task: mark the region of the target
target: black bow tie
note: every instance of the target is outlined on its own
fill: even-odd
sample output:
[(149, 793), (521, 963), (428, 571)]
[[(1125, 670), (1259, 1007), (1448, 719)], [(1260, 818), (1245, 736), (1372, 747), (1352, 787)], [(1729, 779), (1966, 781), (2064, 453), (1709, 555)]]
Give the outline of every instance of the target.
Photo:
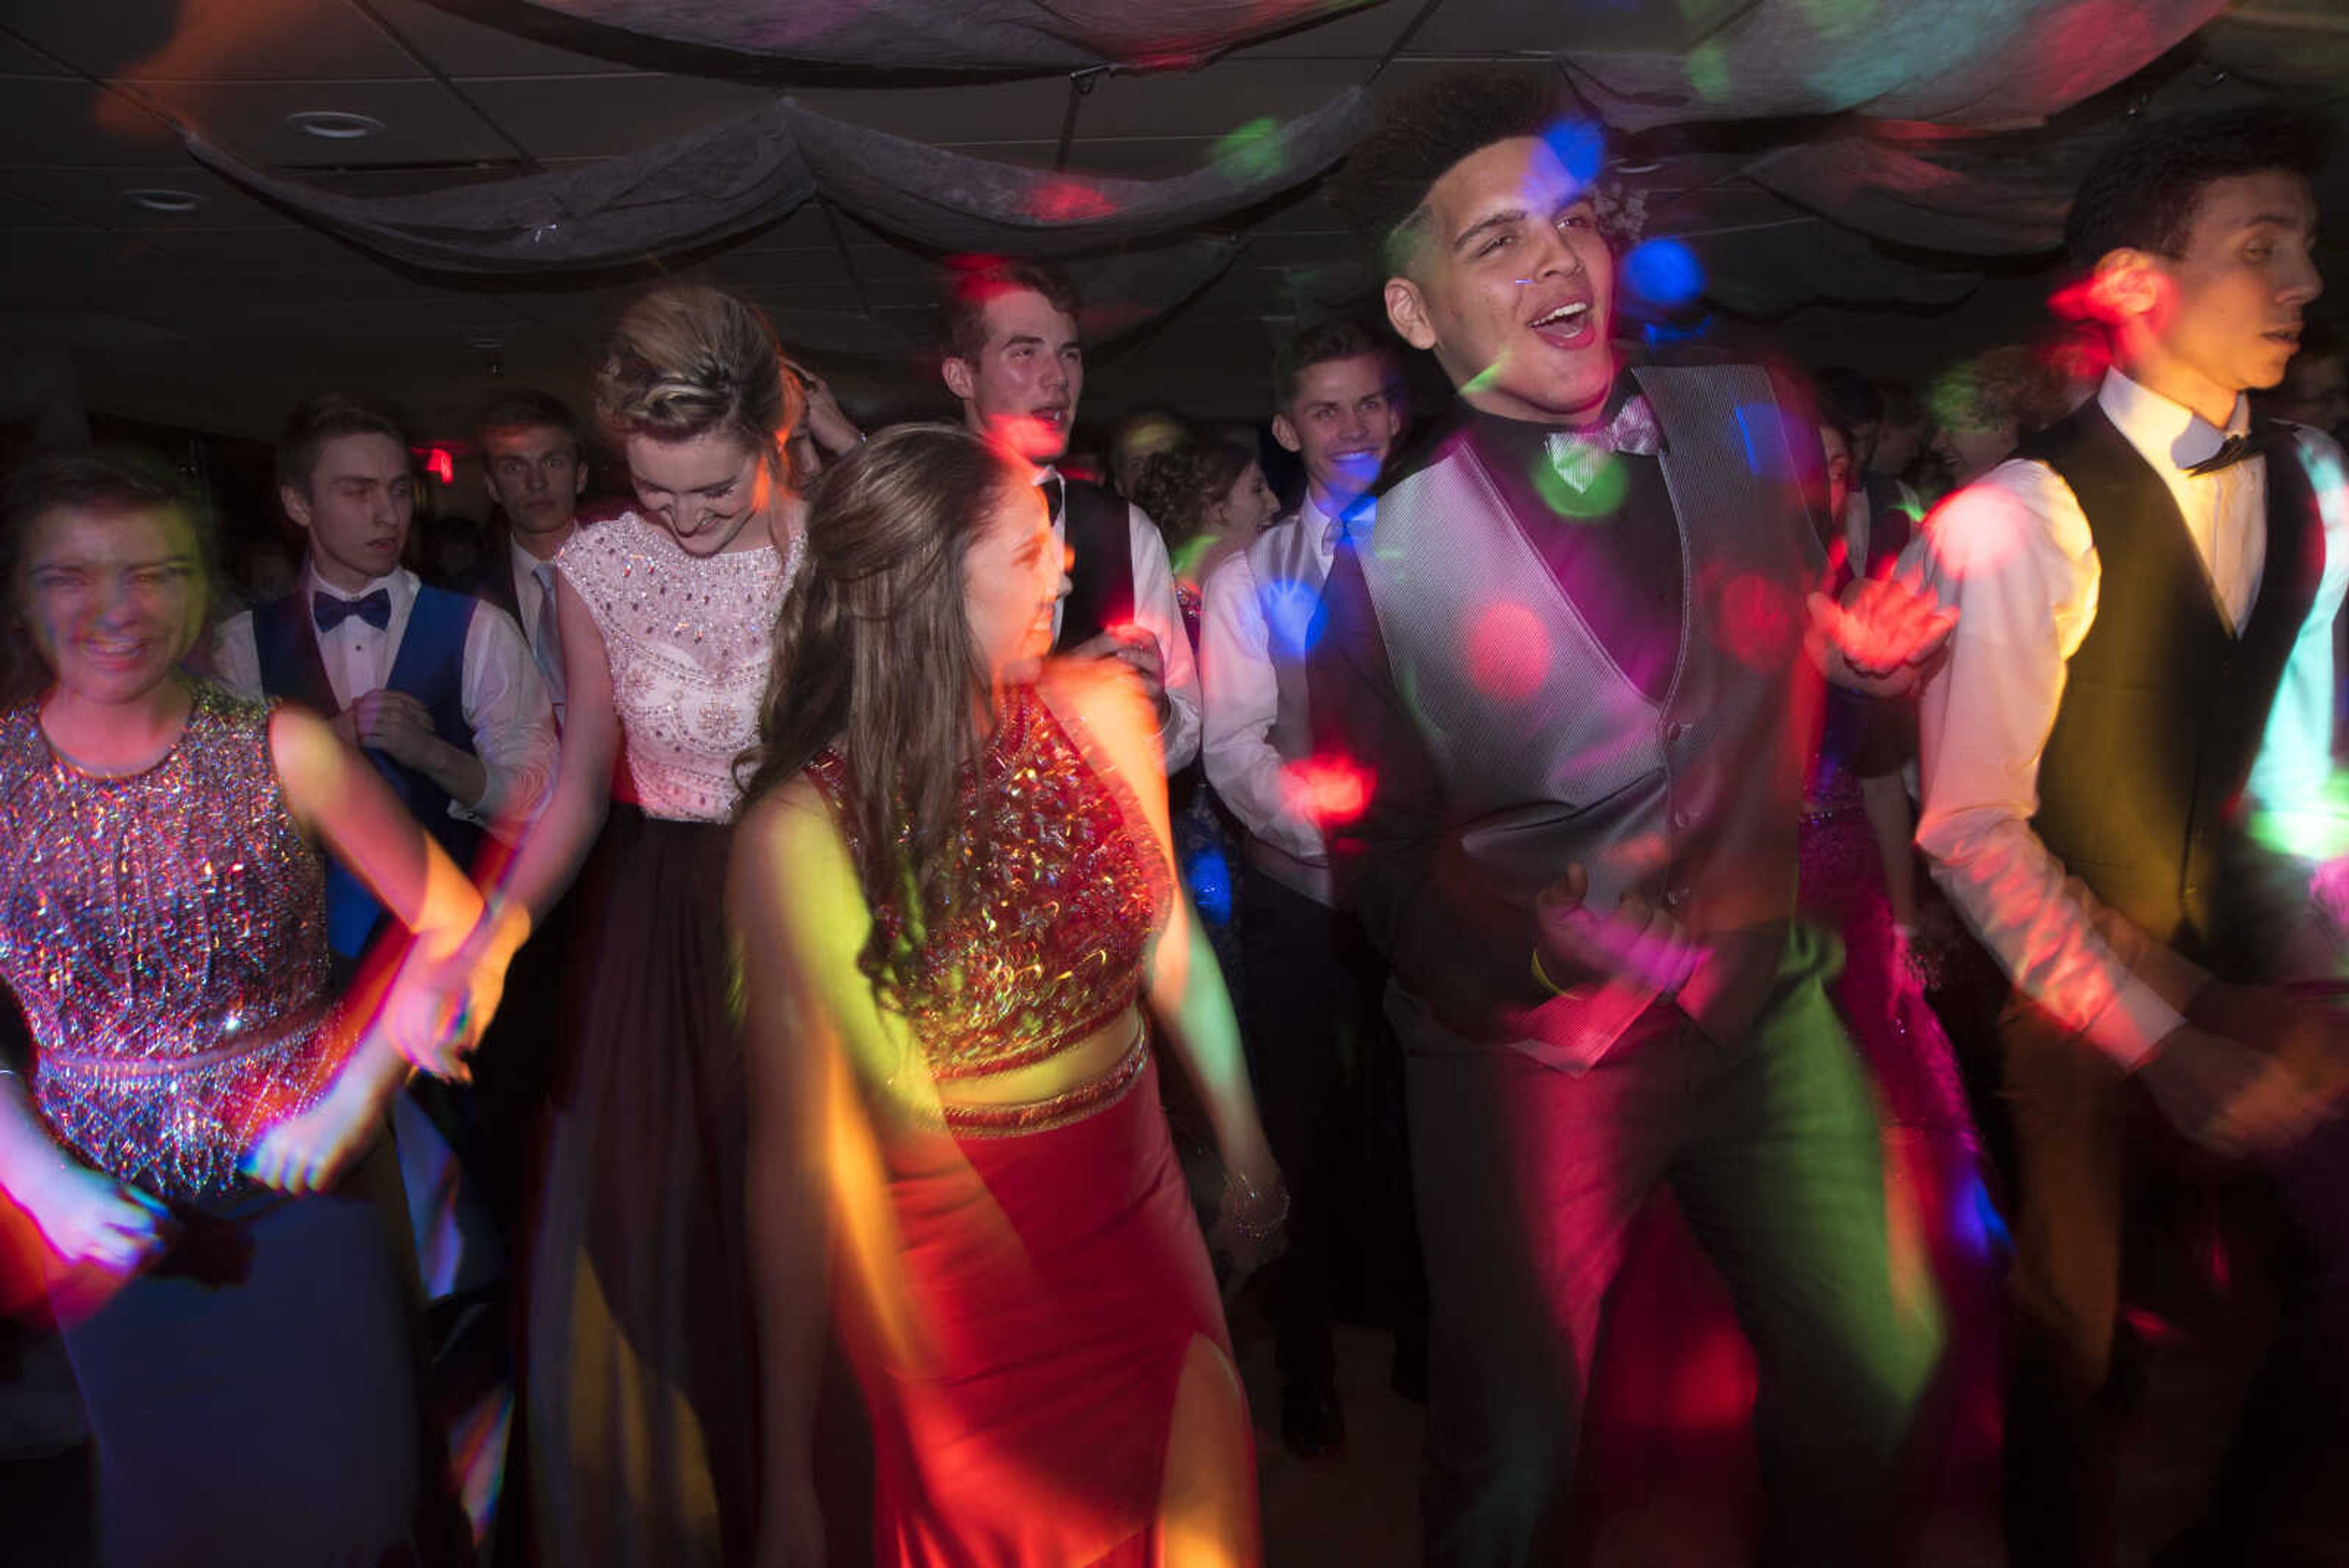
[(2191, 475), (2201, 476), (2214, 473), (2262, 453), (2263, 446), (2256, 437), (2249, 434), (2228, 434), (2212, 455), (2186, 468), (2185, 472)]
[(378, 631), (387, 628), (391, 615), (388, 591), (378, 587), (357, 599), (347, 599), (322, 591), (313, 593), (313, 614), (316, 626), (322, 631), (331, 631), (354, 615)]

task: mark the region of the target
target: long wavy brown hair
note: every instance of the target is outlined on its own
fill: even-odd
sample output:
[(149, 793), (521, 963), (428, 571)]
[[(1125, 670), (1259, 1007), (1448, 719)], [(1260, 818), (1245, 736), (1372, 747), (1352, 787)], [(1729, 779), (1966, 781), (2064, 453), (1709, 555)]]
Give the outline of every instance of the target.
[[(1030, 480), (999, 452), (958, 426), (915, 423), (878, 433), (821, 474), (808, 494), (805, 560), (779, 613), (774, 669), (762, 713), (760, 743), (739, 759), (745, 808), (797, 774), (829, 746), (847, 759), (849, 825), (859, 846), (858, 874), (869, 907), (902, 910), (909, 942), (959, 896), (958, 859), (948, 856), (961, 773), (986, 742), (973, 720), (988, 675), (971, 636), (965, 599), (964, 557), (1006, 494), (1018, 494)], [(870, 948), (863, 957), (867, 972), (885, 981), (891, 955)]]

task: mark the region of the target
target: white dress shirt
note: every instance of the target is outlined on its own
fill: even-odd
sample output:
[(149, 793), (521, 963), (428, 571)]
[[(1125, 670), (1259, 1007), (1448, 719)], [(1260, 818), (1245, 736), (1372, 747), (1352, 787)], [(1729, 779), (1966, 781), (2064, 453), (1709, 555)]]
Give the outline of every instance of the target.
[[(1160, 736), (1165, 771), (1172, 775), (1197, 756), (1201, 725), (1201, 700), (1195, 661), (1184, 624), (1168, 553), (1159, 529), (1141, 508), (1127, 504), (1135, 624), (1151, 634), (1158, 647), (1162, 667), (1162, 683), (1168, 700), (1169, 716)], [(1065, 543), (1065, 521), (1057, 514), (1052, 520), (1055, 537)], [(1053, 633), (1058, 639), (1063, 608), (1057, 603), (1053, 614)], [(1039, 485), (1058, 472), (1048, 465), (1036, 474)]]
[[(1926, 682), (1920, 699), (1922, 805), (1917, 836), (1941, 887), (2022, 990), (2125, 1066), (2134, 1066), (2182, 1020), (2178, 1011), (2097, 929), (2112, 919), (2030, 829), (2038, 805), (2037, 771), (2064, 691), (2066, 666), (2095, 621), (2102, 571), (2085, 513), (2064, 482), (2040, 462), (2011, 460), (1942, 504), (1910, 552), (1932, 589), (1960, 612), (1946, 661)], [(2095, 394), (2104, 411), (2170, 489), (2229, 624), (2240, 630), (2254, 601), (2265, 561), (2266, 458), (2255, 457), (2208, 476), (2184, 471), (2217, 452), (2225, 434), (2248, 429), (2248, 404), (2240, 397), (2226, 432), (2114, 370)], [(2291, 654), (2251, 783), (2263, 815), (2285, 823), (2313, 808), (2330, 769), (2334, 619), (2349, 580), (2349, 508), (2338, 447), (2314, 431), (2300, 431), (2302, 455), (2317, 486), (2327, 557), (2315, 604)], [(2148, 952), (2142, 961), (2193, 981), (2196, 971), (2173, 955)]]
[[(1217, 795), (1257, 840), (1308, 866), (1327, 867), (1328, 846), (1270, 737), (1279, 707), (1275, 657), (1302, 659), (1306, 630), (1332, 563), (1337, 537), (1335, 525), (1309, 493), (1294, 519), (1272, 525), (1303, 529), (1315, 570), (1312, 582), (1277, 586), (1270, 606), (1247, 550), (1233, 550), (1216, 563), (1203, 583), (1199, 654), (1204, 711), (1202, 756), (1206, 775)], [(1280, 621), (1277, 651), (1272, 619)]]
[[(472, 614), (462, 659), (460, 702), (487, 782), (478, 801), (450, 803), (450, 815), (512, 836), (542, 809), (554, 773), (557, 746), (549, 700), (530, 649), (515, 622), (502, 610), (483, 603)], [(337, 707), (346, 711), (357, 698), (383, 687), (392, 670), (420, 587), (418, 577), (405, 568), (369, 582), (354, 594), (326, 586), (306, 564), (297, 586)], [(228, 619), (214, 633), (212, 669), (223, 682), (253, 697), (265, 695), (250, 611)], [(380, 587), (391, 606), (388, 624), (379, 630), (354, 614), (329, 631), (318, 630), (305, 610), (313, 594), (323, 591), (355, 600)]]

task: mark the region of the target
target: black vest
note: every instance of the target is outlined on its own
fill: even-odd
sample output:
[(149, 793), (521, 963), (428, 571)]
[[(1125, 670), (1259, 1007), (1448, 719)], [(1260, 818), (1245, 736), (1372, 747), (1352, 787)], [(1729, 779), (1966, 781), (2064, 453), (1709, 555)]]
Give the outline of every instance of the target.
[(1134, 618), (1135, 595), (1128, 504), (1100, 486), (1063, 476), (1064, 499), (1061, 520), (1066, 542), (1072, 555), (1071, 592), (1062, 603), (1061, 630), (1054, 646), (1057, 651), (1075, 647), (1112, 627), (1131, 624)]
[(2288, 432), (2270, 421), (2256, 421), (2266, 454), (2266, 554), (2253, 607), (2240, 635), (2231, 635), (2183, 518), (2159, 476), (2094, 401), (2025, 444), (2019, 454), (2048, 464), (2069, 486), (2084, 510), (2102, 568), (2097, 607), (2090, 630), (2066, 666), (2064, 691), (2038, 771), (2040, 805), (2031, 826), (2051, 852), (2103, 902), (2155, 940), (2206, 965), (2220, 959), (2213, 945), (2235, 925), (2236, 867), (2244, 852), (2244, 792), (2285, 666), (2313, 602), (2323, 567), (2324, 538), (2313, 491)]
[[(409, 618), (385, 687), (414, 697), (426, 707), (439, 738), (470, 755), (476, 750), (462, 708), (462, 659), (477, 600), (422, 585)], [(319, 651), (306, 588), (254, 608), (253, 628), (264, 690), (332, 717), (340, 710)], [(481, 836), (476, 826), (449, 815), (450, 798), (430, 778), (371, 748), (365, 752), (401, 800), (463, 871), (471, 872)], [(330, 946), (342, 958), (360, 957), (384, 913), (364, 885), (335, 860), (326, 868)]]

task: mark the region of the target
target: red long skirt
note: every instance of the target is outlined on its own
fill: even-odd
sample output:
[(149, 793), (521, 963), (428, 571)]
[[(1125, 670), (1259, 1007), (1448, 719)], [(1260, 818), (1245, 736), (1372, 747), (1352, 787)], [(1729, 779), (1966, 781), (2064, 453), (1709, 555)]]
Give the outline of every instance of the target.
[[(896, 1136), (883, 1150), (899, 1254), (871, 1270), (851, 1338), (874, 1432), (876, 1562), (927, 1568), (1160, 1563), (1168, 1552), (1159, 1518), (1178, 1386), (1210, 1348), (1229, 1376), (1230, 1345), (1211, 1269), (1166, 1128), (1154, 1067), (1145, 1064), (1112, 1103), (1049, 1130), (985, 1135), (967, 1129)], [(1247, 1549), (1229, 1556), (1235, 1564), (1255, 1562), (1254, 1465), (1244, 1403), (1226, 1438), (1231, 1449), (1216, 1513), (1243, 1521)]]

